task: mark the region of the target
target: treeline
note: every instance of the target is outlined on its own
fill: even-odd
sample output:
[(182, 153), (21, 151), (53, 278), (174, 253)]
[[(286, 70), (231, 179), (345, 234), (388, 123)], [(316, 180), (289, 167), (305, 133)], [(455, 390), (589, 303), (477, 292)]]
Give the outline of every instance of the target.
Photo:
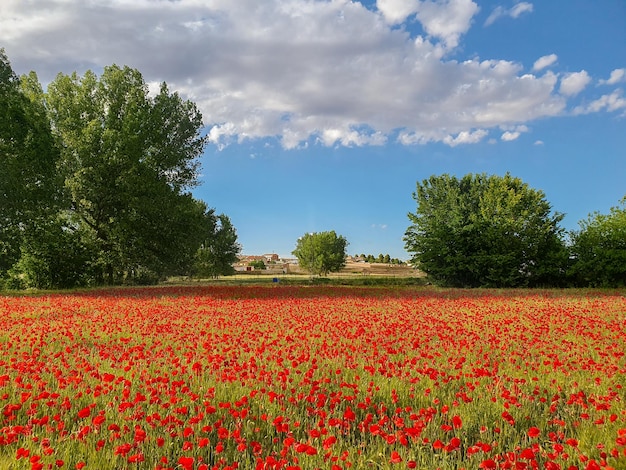
[(417, 211), (408, 215), (412, 223), (405, 233), (405, 247), (412, 255), (412, 264), (426, 273), (433, 282), (441, 285), (467, 287), (525, 287), (554, 286), (611, 287), (626, 286), (626, 197), (607, 214), (594, 213), (579, 223), (580, 229), (567, 232), (560, 226), (564, 214), (554, 213), (543, 192), (531, 188), (519, 179), (507, 174), (503, 177), (470, 174), (460, 178), (448, 175), (433, 176), (418, 183), (413, 197), (417, 203)]
[(169, 275), (218, 275), (228, 273), (240, 250), (235, 229), (226, 215), (217, 213), (204, 202), (191, 196), (190, 189), (197, 185), (199, 158), (207, 143), (201, 135), (202, 117), (195, 104), (169, 91), (164, 82), (156, 95), (151, 96), (140, 72), (127, 67), (107, 66), (100, 77), (89, 71), (82, 76), (59, 74), (44, 92), (35, 73), (20, 77), (16, 76), (4, 51), (0, 49), (0, 217), (0, 288), (57, 288), (124, 283), (150, 283)]
[(363, 261), (370, 263), (379, 263), (399, 265), (404, 264), (404, 262), (397, 258), (391, 258), (389, 254), (382, 255), (382, 253), (375, 257), (371, 254), (366, 255), (362, 253), (362, 254), (358, 255), (354, 255), (355, 259)]

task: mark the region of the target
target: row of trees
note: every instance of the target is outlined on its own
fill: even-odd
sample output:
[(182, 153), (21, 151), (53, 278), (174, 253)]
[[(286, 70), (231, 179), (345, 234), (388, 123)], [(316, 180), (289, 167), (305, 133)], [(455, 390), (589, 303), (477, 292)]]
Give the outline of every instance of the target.
[(217, 275), (228, 272), (240, 249), (235, 230), (227, 216), (217, 214), (202, 201), (193, 198), (189, 191), (197, 184), (199, 157), (205, 148), (206, 138), (201, 136), (202, 116), (194, 104), (169, 91), (164, 82), (155, 96), (151, 96), (140, 72), (127, 67), (109, 66), (99, 78), (90, 70), (82, 76), (59, 74), (44, 92), (34, 72), (20, 78), (13, 71), (4, 50), (0, 50), (0, 246), (0, 283), (8, 287), (65, 287), (129, 281), (144, 282), (175, 274)]
[(397, 258), (391, 258), (389, 254), (384, 255), (381, 253), (376, 257), (371, 254), (366, 255), (362, 253), (359, 255), (355, 255), (355, 258), (369, 263), (373, 263), (396, 264), (403, 264), (403, 261)]
[[(503, 177), (483, 174), (468, 174), (461, 178), (445, 174), (420, 181), (413, 196), (417, 203), (417, 212), (407, 214), (412, 223), (404, 234), (405, 247), (412, 255), (411, 264), (427, 274), (430, 280), (440, 285), (460, 287), (499, 287), (580, 286), (599, 287), (626, 286), (626, 197), (607, 214), (594, 213), (580, 223), (580, 229), (568, 233), (560, 225), (564, 215), (553, 211), (543, 192), (530, 187), (520, 179), (507, 174)], [(306, 234), (298, 239), (296, 248), (293, 252), (302, 268), (321, 276), (345, 267), (347, 240), (331, 231)], [(382, 253), (378, 258), (361, 254), (361, 259), (386, 262)]]
[(417, 203), (417, 212), (408, 214), (411, 224), (404, 236), (406, 250), (412, 254), (412, 263), (427, 274), (433, 281), (442, 285), (475, 287), (564, 286), (626, 286), (626, 199), (608, 215), (594, 214), (580, 224), (580, 230), (568, 234), (559, 226), (564, 215), (553, 212), (543, 192), (531, 188), (519, 179), (507, 174), (503, 177), (469, 174), (459, 179), (449, 175), (433, 176), (417, 184), (417, 189), (413, 196)]

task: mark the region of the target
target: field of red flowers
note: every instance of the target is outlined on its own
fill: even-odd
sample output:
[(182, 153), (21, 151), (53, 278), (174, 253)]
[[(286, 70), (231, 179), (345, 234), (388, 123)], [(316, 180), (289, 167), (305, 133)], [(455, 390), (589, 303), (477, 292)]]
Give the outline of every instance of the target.
[(144, 288), (0, 298), (0, 469), (385, 469), (389, 468), (446, 469), (625, 469), (626, 465), (626, 300), (623, 292), (563, 291), (478, 291), (394, 288), (304, 287), (272, 285)]

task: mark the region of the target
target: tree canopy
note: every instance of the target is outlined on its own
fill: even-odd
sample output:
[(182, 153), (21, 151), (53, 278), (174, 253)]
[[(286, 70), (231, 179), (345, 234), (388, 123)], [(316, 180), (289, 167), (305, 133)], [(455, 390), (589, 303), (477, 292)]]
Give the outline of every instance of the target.
[(412, 255), (412, 262), (438, 283), (454, 286), (497, 286), (501, 287), (528, 286), (555, 283), (564, 272), (564, 265), (567, 255), (561, 238), (562, 230), (559, 225), (563, 215), (551, 213), (551, 207), (542, 191), (534, 190), (520, 180), (508, 174), (502, 177), (470, 174), (459, 178), (445, 174), (418, 182), (413, 197), (417, 203), (417, 212), (407, 214), (412, 224), (404, 234), (405, 247)]
[(213, 222), (209, 228), (195, 256), (193, 270), (194, 276), (201, 276), (216, 277), (235, 273), (232, 264), (238, 260), (238, 256), (241, 251), (241, 246), (237, 240), (237, 233), (228, 216), (222, 214), (213, 217)]
[(334, 272), (338, 271), (345, 266), (347, 241), (344, 237), (336, 234), (334, 230), (325, 232), (307, 233), (298, 239), (296, 247), (292, 253), (298, 260), (300, 266), (314, 275), (325, 276), (330, 272)]
[(31, 76), (21, 80), (15, 74), (3, 49), (0, 49), (0, 243), (0, 275), (5, 272), (16, 262), (20, 255), (20, 249), (26, 232), (35, 225), (39, 224), (55, 210), (58, 203), (59, 190), (56, 178), (56, 167), (59, 157), (45, 109), (37, 99), (43, 93), (38, 83), (34, 84)]
[(69, 200), (70, 216), (99, 257), (92, 263), (98, 274), (113, 282), (116, 277), (147, 269), (157, 276), (178, 273), (186, 262), (192, 258), (201, 240), (206, 207), (184, 191), (197, 183), (198, 160), (206, 141), (200, 134), (202, 123), (201, 114), (192, 102), (182, 100), (176, 93), (170, 93), (164, 83), (155, 97), (149, 95), (147, 86), (138, 70), (113, 65), (105, 68), (101, 78), (89, 71), (82, 76), (61, 74), (49, 85), (46, 100), (53, 129), (61, 143), (61, 167)]
[(573, 264), (570, 271), (577, 284), (587, 286), (610, 287), (626, 286), (626, 197), (621, 200), (619, 206), (612, 207), (609, 214), (596, 213), (589, 215), (587, 219), (579, 222), (580, 230), (571, 233)]
[(4, 51), (0, 50), (0, 233), (0, 283), (16, 287), (67, 287), (84, 284), (131, 282), (149, 282), (168, 275), (191, 273), (202, 249), (211, 247), (213, 268), (223, 274), (239, 249), (236, 232), (226, 215), (219, 216), (202, 201), (195, 199), (189, 191), (198, 183), (199, 158), (206, 144), (201, 114), (194, 103), (170, 92), (164, 82), (156, 94), (151, 94), (140, 72), (132, 68), (113, 65), (105, 68), (101, 77), (88, 70), (83, 76), (59, 74), (44, 92), (34, 72), (19, 79), (12, 70)]

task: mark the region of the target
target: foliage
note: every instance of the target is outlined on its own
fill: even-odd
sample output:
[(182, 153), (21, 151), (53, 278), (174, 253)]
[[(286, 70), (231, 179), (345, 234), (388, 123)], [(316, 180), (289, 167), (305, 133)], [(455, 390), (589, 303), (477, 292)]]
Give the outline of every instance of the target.
[(561, 214), (551, 214), (551, 207), (542, 191), (532, 189), (519, 179), (507, 174), (503, 177), (469, 174), (460, 179), (445, 174), (440, 176), (433, 176), (417, 184), (417, 189), (413, 196), (417, 203), (417, 212), (407, 214), (412, 224), (407, 230), (404, 238), (407, 251), (413, 253), (412, 262), (436, 282), (451, 286), (494, 286), (505, 287), (555, 284), (563, 280), (567, 255), (562, 239)]
[(33, 76), (26, 77), (23, 82), (16, 76), (3, 49), (0, 50), (0, 279), (5, 276), (10, 268), (20, 257), (20, 249), (24, 236), (33, 230), (35, 226), (48, 218), (56, 210), (59, 195), (56, 168), (59, 155), (43, 105), (37, 100), (42, 94), (41, 89)]
[(359, 255), (355, 255), (355, 258), (360, 258), (360, 259), (369, 263), (376, 263), (395, 264), (399, 265), (404, 263), (400, 259), (396, 258), (391, 258), (389, 254), (384, 254), (386, 255), (379, 254), (378, 257), (375, 257), (371, 254), (366, 255), (362, 253)]
[(360, 256), (369, 263), (390, 264), (395, 264), (399, 265), (404, 263), (400, 259), (396, 258), (391, 258), (389, 254), (385, 254), (379, 253), (377, 257), (375, 257), (371, 254), (367, 255), (368, 256), (362, 255)]
[(570, 271), (577, 284), (585, 286), (600, 286), (604, 287), (619, 286), (626, 286), (626, 197), (621, 200), (620, 206), (612, 207), (609, 214), (594, 213), (580, 223), (580, 230), (571, 234), (573, 264)]
[(296, 248), (292, 253), (298, 260), (301, 267), (313, 274), (324, 276), (330, 272), (334, 272), (338, 271), (345, 266), (347, 241), (344, 236), (339, 236), (333, 231), (325, 231), (327, 232), (307, 233), (297, 240)]
[(504, 291), (322, 286), (293, 287), (280, 284), (269, 286), (213, 286), (102, 289), (72, 293), (3, 297), (0, 303), (0, 330), (3, 336), (0, 376), (3, 398), (0, 433), (0, 461), (5, 469), (175, 469), (179, 470), (288, 469), (623, 469), (626, 461), (626, 406), (625, 402), (626, 300), (622, 292), (558, 291)]
[(262, 260), (255, 260), (251, 262), (250, 261), (249, 266), (250, 266), (257, 270), (265, 270), (266, 268), (265, 262)]
[(199, 266), (212, 275), (228, 273), (239, 247), (234, 229), (226, 215), (217, 216), (203, 202), (193, 198), (189, 190), (197, 184), (198, 161), (207, 139), (201, 136), (202, 117), (195, 104), (169, 92), (164, 82), (156, 95), (151, 95), (139, 71), (127, 67), (107, 66), (100, 77), (88, 70), (83, 76), (59, 74), (44, 92), (34, 71), (18, 80), (4, 52), (0, 50), (0, 287), (60, 288), (107, 283), (149, 284), (167, 275), (187, 275)]
[(90, 70), (82, 76), (61, 74), (49, 85), (46, 100), (53, 129), (62, 145), (61, 167), (69, 200), (68, 208), (83, 238), (91, 240), (97, 251), (97, 256), (91, 264), (99, 270), (95, 280), (113, 282), (134, 277), (135, 273), (149, 271), (158, 277), (188, 270), (194, 255), (204, 235), (205, 205), (184, 191), (196, 184), (198, 160), (206, 140), (198, 135), (203, 122), (195, 105), (169, 92), (164, 83), (155, 97), (150, 97), (147, 86), (138, 70), (111, 66), (105, 68), (100, 79)]
[(227, 275), (235, 273), (232, 264), (238, 260), (238, 256), (241, 251), (241, 246), (237, 240), (237, 233), (230, 220), (226, 215), (222, 214), (215, 216), (213, 210), (206, 216), (211, 218), (211, 222), (202, 244), (196, 253), (194, 261), (193, 272), (194, 276), (207, 277), (217, 277), (221, 275)]
[(90, 284), (92, 267), (89, 263), (93, 256), (93, 246), (89, 246), (78, 232), (69, 229), (66, 221), (60, 217), (39, 224), (25, 234), (21, 247), (21, 254), (19, 259), (9, 271), (9, 286), (14, 289), (27, 288), (39, 288), (43, 289), (60, 288), (66, 288)]

